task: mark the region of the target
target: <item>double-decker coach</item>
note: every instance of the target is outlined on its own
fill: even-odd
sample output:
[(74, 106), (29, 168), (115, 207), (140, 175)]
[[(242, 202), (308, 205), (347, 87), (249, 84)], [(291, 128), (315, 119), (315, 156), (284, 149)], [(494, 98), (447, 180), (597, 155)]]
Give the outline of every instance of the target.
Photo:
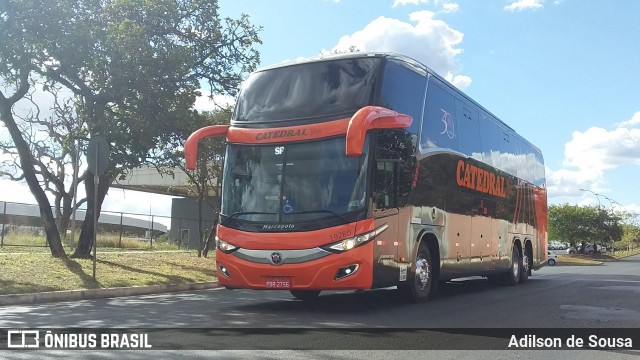
[(218, 283), (229, 288), (270, 289), (288, 290), (298, 299), (312, 299), (323, 290), (378, 288), (396, 286), (409, 301), (425, 301), (438, 284), (451, 279), (479, 275), (509, 285), (527, 282), (532, 270), (545, 265), (547, 242), (547, 201), (542, 152), (506, 124), (427, 67), (408, 57), (384, 53), (353, 53), (269, 67), (252, 73), (242, 86), (230, 125), (209, 126), (192, 133), (185, 145), (186, 165), (191, 170), (196, 166), (198, 140), (211, 136), (225, 136), (227, 144), (222, 181), (221, 209), (216, 241)]

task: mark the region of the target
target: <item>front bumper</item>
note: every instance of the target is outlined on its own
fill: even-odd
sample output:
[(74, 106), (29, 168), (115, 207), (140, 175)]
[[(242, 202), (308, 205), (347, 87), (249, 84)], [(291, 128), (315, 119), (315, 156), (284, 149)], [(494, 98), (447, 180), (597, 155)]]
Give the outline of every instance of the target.
[[(263, 260), (259, 256), (249, 257), (240, 253), (225, 253), (216, 248), (216, 256), (218, 280), (220, 285), (232, 288), (263, 289), (276, 290), (277, 288), (267, 287), (267, 283), (275, 279), (286, 279), (285, 283), (290, 287), (278, 288), (285, 290), (321, 290), (368, 289), (372, 287), (373, 265), (373, 243), (370, 242), (342, 253), (329, 253), (325, 256), (313, 258), (307, 261), (302, 257), (292, 263), (288, 263), (286, 258), (282, 265), (274, 265)], [(343, 272), (339, 275), (340, 270), (354, 265), (357, 270), (345, 277)], [(279, 250), (261, 250), (259, 254), (271, 254)], [(222, 265), (226, 271), (227, 276), (220, 270)]]

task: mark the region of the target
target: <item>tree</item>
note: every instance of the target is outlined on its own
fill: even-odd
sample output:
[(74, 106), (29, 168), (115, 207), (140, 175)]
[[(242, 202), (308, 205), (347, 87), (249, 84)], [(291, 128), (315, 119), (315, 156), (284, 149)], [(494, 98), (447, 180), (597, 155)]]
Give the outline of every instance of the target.
[[(0, 77), (16, 90), (9, 98), (0, 93), (0, 113), (15, 145), (26, 180), (40, 207), (48, 240), (58, 244), (60, 236), (55, 226), (49, 203), (33, 168), (34, 159), (15, 122), (11, 107), (28, 92), (30, 76), (37, 76), (49, 86), (60, 85), (72, 92), (77, 100), (79, 118), (86, 127), (89, 138), (102, 134), (111, 145), (110, 167), (99, 179), (96, 208), (99, 216), (101, 205), (112, 181), (129, 170), (144, 164), (154, 164), (162, 160), (164, 144), (175, 143), (175, 138), (194, 130), (196, 113), (192, 109), (202, 81), (206, 83), (211, 93), (234, 95), (241, 81), (259, 63), (259, 53), (252, 47), (260, 41), (258, 34), (260, 29), (252, 25), (244, 14), (238, 19), (220, 19), (216, 0), (13, 0), (0, 4), (0, 37), (3, 41), (0, 50)], [(93, 222), (84, 221), (75, 257), (88, 257), (92, 246)], [(94, 177), (85, 175), (85, 188), (87, 196), (87, 219), (94, 216)]]
[[(178, 150), (163, 157), (168, 160), (161, 169), (165, 169), (165, 172), (170, 173), (172, 169), (178, 168), (186, 174), (189, 180), (188, 195), (196, 197), (198, 206), (198, 221), (199, 237), (198, 256), (207, 255), (214, 236), (215, 228), (207, 229), (203, 225), (203, 206), (207, 206), (216, 212), (219, 208), (217, 203), (220, 193), (225, 150), (225, 141), (221, 138), (212, 137), (202, 140), (198, 145), (198, 167), (193, 171), (185, 169), (184, 152), (181, 147), (184, 143), (181, 139), (177, 139), (179, 142), (168, 148)], [(232, 113), (232, 107), (225, 107), (212, 112), (205, 112), (198, 117), (200, 125), (198, 128), (213, 125), (229, 124)]]
[(28, 92), (30, 88), (30, 75), (33, 67), (31, 59), (38, 57), (39, 49), (29, 46), (24, 42), (24, 38), (10, 15), (13, 3), (3, 2), (0, 5), (0, 38), (2, 38), (2, 46), (0, 46), (0, 79), (3, 86), (0, 92), (0, 118), (8, 131), (16, 147), (17, 159), (23, 168), (23, 177), (39, 205), (40, 213), (51, 252), (53, 257), (66, 257), (54, 219), (50, 204), (45, 192), (40, 186), (36, 169), (38, 159), (31, 153), (28, 143), (24, 140), (21, 130), (17, 124), (13, 112), (13, 108)]
[(551, 205), (549, 208), (549, 238), (568, 242), (575, 246), (578, 242), (585, 241), (602, 244), (608, 244), (614, 241), (618, 241), (622, 237), (621, 215), (608, 211), (602, 207), (582, 206), (565, 204), (563, 205)]
[[(35, 154), (34, 165), (40, 186), (53, 197), (55, 217), (59, 233), (64, 237), (66, 233), (73, 210), (73, 200), (74, 190), (84, 179), (83, 175), (72, 173), (76, 170), (73, 164), (79, 161), (77, 148), (79, 139), (85, 138), (84, 129), (77, 118), (76, 105), (73, 98), (65, 97), (57, 87), (50, 87), (37, 90), (42, 94), (51, 94), (51, 109), (42, 109), (43, 104), (39, 104), (33, 97), (36, 86), (32, 89), (23, 99), (29, 106), (23, 111), (14, 111), (18, 126), (24, 139), (28, 144), (31, 154)], [(6, 155), (0, 169), (0, 176), (16, 181), (22, 181), (25, 176), (21, 168), (18, 150), (11, 139), (0, 139), (0, 151)], [(76, 209), (87, 199), (77, 200)]]
[(620, 240), (614, 243), (614, 248), (627, 248), (627, 249), (636, 247), (638, 242), (640, 242), (640, 214), (633, 212), (624, 212), (623, 230), (623, 234)]

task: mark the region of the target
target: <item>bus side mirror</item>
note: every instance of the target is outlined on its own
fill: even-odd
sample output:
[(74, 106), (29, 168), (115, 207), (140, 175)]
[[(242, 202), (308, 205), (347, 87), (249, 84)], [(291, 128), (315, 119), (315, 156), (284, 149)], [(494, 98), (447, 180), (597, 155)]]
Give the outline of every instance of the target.
[(346, 136), (346, 155), (352, 157), (362, 156), (364, 143), (367, 131), (371, 129), (387, 129), (408, 128), (412, 122), (412, 118), (407, 115), (401, 114), (383, 107), (375, 106), (366, 106), (357, 111), (352, 117), (349, 123)]
[(230, 125), (215, 125), (201, 128), (192, 133), (189, 137), (185, 143), (184, 150), (186, 165), (187, 170), (195, 170), (198, 152), (198, 145), (199, 141), (205, 138), (213, 136), (219, 136), (226, 135), (229, 129)]

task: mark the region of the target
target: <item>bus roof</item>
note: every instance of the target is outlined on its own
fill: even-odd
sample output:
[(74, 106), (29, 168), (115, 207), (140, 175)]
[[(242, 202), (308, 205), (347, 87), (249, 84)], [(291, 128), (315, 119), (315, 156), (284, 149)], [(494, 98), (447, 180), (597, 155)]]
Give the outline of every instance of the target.
[(452, 90), (459, 94), (485, 112), (502, 125), (512, 131), (539, 153), (541, 153), (539, 148), (520, 135), (510, 126), (494, 114), (451, 83), (428, 66), (408, 56), (391, 52), (353, 52), (346, 53), (323, 55), (311, 58), (303, 58), (291, 61), (287, 61), (258, 69), (254, 72), (260, 72), (268, 70), (307, 63), (309, 63), (353, 58), (373, 57), (390, 59), (394, 59), (410, 63), (415, 66), (424, 70), (432, 76), (434, 76), (448, 86)]

